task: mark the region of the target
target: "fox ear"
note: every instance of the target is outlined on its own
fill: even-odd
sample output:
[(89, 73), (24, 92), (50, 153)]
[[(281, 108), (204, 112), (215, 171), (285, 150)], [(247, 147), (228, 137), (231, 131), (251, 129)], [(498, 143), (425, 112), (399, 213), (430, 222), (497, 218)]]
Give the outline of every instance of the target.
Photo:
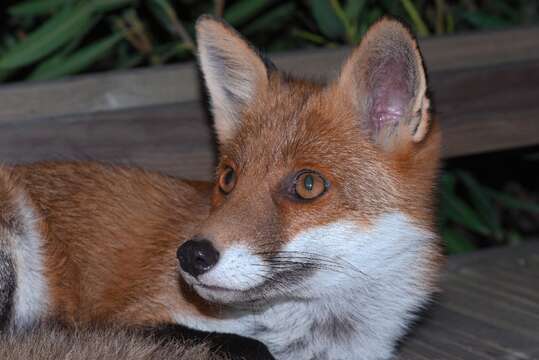
[(419, 142), (426, 136), (429, 124), (429, 100), (426, 93), (427, 88), (425, 72), (421, 56), (416, 42), (409, 30), (398, 21), (384, 18), (370, 28), (359, 46), (355, 50), (343, 67), (339, 80), (339, 86), (351, 99), (362, 125), (373, 141), (389, 151), (399, 143), (410, 141)]
[(240, 124), (242, 111), (268, 83), (268, 71), (264, 62), (252, 46), (233, 29), (225, 23), (206, 15), (199, 18), (196, 25), (198, 48), (198, 56), (203, 75), (209, 92), (217, 135), (219, 142), (223, 143), (232, 138)]

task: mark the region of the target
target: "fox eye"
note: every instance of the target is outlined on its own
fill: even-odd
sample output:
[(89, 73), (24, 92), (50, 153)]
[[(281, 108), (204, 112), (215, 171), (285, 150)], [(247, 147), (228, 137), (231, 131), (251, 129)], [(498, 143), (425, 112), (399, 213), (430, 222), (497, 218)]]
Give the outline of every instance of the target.
[(298, 174), (295, 180), (294, 185), (294, 189), (295, 195), (304, 200), (311, 200), (316, 198), (324, 194), (327, 189), (329, 185), (327, 181), (319, 174), (315, 172), (311, 171), (303, 171)]
[(219, 178), (218, 184), (221, 191), (226, 194), (230, 193), (234, 188), (236, 183), (236, 173), (234, 169), (230, 167), (226, 167), (224, 171), (221, 174)]

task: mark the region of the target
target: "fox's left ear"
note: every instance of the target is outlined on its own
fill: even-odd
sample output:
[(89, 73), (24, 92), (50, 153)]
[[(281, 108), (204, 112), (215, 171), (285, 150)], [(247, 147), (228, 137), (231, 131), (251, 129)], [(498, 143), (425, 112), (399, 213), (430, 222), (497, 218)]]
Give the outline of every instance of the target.
[(224, 143), (234, 136), (235, 132), (241, 124), (241, 113), (254, 99), (256, 95), (267, 87), (268, 81), (268, 70), (265, 63), (252, 46), (233, 29), (222, 21), (203, 15), (197, 22), (196, 26), (199, 62), (209, 92), (217, 135), (219, 142)]
[(384, 18), (371, 27), (359, 45), (345, 64), (340, 75), (338, 86), (350, 97), (362, 126), (371, 137), (373, 141), (387, 150), (391, 150), (397, 144), (410, 141), (419, 142), (425, 137), (429, 126), (429, 100), (426, 93), (427, 89), (426, 77), (422, 59), (415, 40), (408, 29), (398, 21)]

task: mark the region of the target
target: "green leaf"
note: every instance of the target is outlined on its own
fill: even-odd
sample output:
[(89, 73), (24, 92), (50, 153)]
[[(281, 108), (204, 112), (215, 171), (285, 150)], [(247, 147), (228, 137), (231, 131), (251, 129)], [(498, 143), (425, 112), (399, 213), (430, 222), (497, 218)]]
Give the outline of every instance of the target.
[(31, 0), (33, 1), (28, 1), (12, 6), (8, 8), (8, 12), (11, 16), (20, 17), (24, 16), (28, 17), (32, 17), (50, 14), (67, 3), (73, 3), (73, 0)]
[(98, 41), (79, 50), (72, 55), (67, 57), (57, 57), (50, 59), (50, 61), (43, 63), (27, 78), (30, 80), (49, 80), (72, 74), (79, 73), (109, 53), (112, 48), (124, 37), (120, 34), (113, 34), (113, 35), (105, 39)]
[(469, 11), (461, 14), (462, 18), (468, 22), (472, 25), (478, 28), (484, 29), (491, 28), (498, 28), (510, 26), (511, 24), (510, 22), (498, 17), (483, 13), (475, 11)]
[(331, 4), (330, 0), (310, 0), (310, 6), (311, 12), (319, 28), (324, 35), (331, 39), (336, 39), (344, 36), (346, 32), (345, 27), (335, 12), (334, 8)]
[(345, 29), (346, 38), (349, 44), (353, 44), (355, 39), (356, 31), (356, 24), (352, 25), (345, 12), (341, 5), (339, 0), (330, 0), (330, 3), (336, 16), (338, 17), (342, 25)]
[(75, 37), (61, 49), (61, 51), (55, 53), (54, 57), (59, 56), (63, 57), (71, 53), (80, 46), (81, 43), (85, 36), (87, 36), (94, 26), (96, 26), (102, 18), (101, 14), (98, 16), (94, 16), (91, 21), (87, 23), (85, 28), (80, 29)]
[(442, 236), (446, 249), (449, 254), (456, 254), (463, 253), (475, 250), (477, 248), (475, 244), (463, 234), (462, 234), (454, 229), (448, 228), (442, 230)]
[(515, 7), (510, 4), (505, 0), (490, 0), (489, 4), (496, 12), (502, 15), (511, 19), (514, 23), (523, 22), (520, 20), (521, 14), (520, 7)]
[[(66, 5), (72, 5), (76, 3), (76, 0), (31, 0), (9, 7), (8, 12), (11, 16), (20, 17), (33, 17), (47, 15), (51, 14)], [(136, 3), (139, 0), (90, 0), (93, 2), (94, 10), (98, 12), (105, 12), (119, 8), (128, 5)]]
[(383, 11), (379, 8), (375, 8), (373, 9), (367, 13), (366, 21), (360, 25), (364, 28), (364, 32), (361, 34), (364, 34), (367, 30), (370, 25), (371, 25), (381, 17), (383, 16)]
[(180, 58), (184, 58), (192, 53), (192, 48), (185, 43), (175, 42), (176, 43), (165, 44), (154, 48), (154, 54), (162, 64), (172, 58), (178, 57)]
[(446, 19), (446, 32), (449, 33), (453, 33), (455, 30), (455, 23), (454, 16), (450, 13), (448, 13)]
[(93, 7), (92, 3), (85, 3), (75, 8), (66, 8), (54, 16), (25, 39), (14, 46), (0, 57), (0, 69), (7, 70), (11, 70), (34, 63), (44, 57), (51, 53), (78, 36), (78, 34), (87, 29), (88, 25), (92, 20)]
[(17, 38), (12, 34), (5, 34), (3, 38), (1, 43), (2, 47), (0, 49), (0, 58), (4, 53), (4, 52), (16, 45), (18, 42)]
[(456, 178), (453, 174), (448, 172), (444, 172), (441, 177), (441, 181), (442, 191), (446, 191), (451, 193), (455, 193), (456, 189)]
[(145, 60), (145, 56), (139, 53), (135, 53), (133, 54), (132, 54), (116, 61), (115, 65), (115, 69), (126, 69), (134, 67), (140, 64)]
[(419, 13), (411, 0), (401, 0), (401, 2), (412, 22), (417, 32), (420, 36), (428, 36), (430, 33), (427, 26), (422, 19)]
[(149, 9), (150, 9), (154, 15), (169, 32), (175, 35), (173, 28), (173, 23), (178, 21), (176, 13), (174, 9), (168, 0), (148, 0)]
[[(440, 211), (444, 212), (444, 215), (453, 222), (482, 235), (486, 236), (490, 235), (491, 231), (481, 218), (475, 211), (456, 195), (454, 188), (454, 184), (449, 183), (448, 185), (447, 181), (442, 178), (441, 199), (441, 206)], [(445, 177), (446, 180), (451, 178)]]
[(486, 189), (487, 193), (496, 201), (503, 206), (506, 207), (518, 210), (526, 211), (539, 214), (539, 204), (531, 201), (524, 201), (512, 196), (505, 193), (490, 189)]
[(8, 71), (4, 71), (0, 69), (0, 82), (4, 81), (10, 74), (10, 72)]
[(493, 235), (497, 240), (501, 240), (503, 237), (503, 230), (499, 215), (495, 205), (492, 201), (490, 196), (483, 186), (482, 186), (467, 172), (460, 171), (456, 173), (467, 189), (474, 206), (477, 210), (482, 218), (492, 230)]
[(289, 2), (279, 6), (265, 13), (258, 17), (243, 29), (242, 33), (248, 36), (259, 32), (268, 31), (269, 29), (273, 29), (280, 26), (285, 22), (291, 18), (295, 12), (296, 6), (293, 2)]
[(367, 2), (366, 0), (348, 0), (344, 8), (347, 17), (354, 26), (357, 26), (357, 22), (361, 13)]
[(135, 4), (139, 1), (137, 0), (91, 0), (93, 1), (94, 9), (96, 12), (107, 12), (121, 8), (126, 7), (126, 6)]
[(324, 45), (328, 44), (328, 41), (322, 36), (317, 34), (302, 30), (297, 29), (293, 29), (292, 31), (292, 35), (300, 39), (311, 42), (318, 45)]
[(234, 26), (238, 26), (248, 21), (263, 9), (268, 5), (267, 0), (242, 0), (234, 2), (229, 8), (225, 9), (223, 18), (229, 23)]

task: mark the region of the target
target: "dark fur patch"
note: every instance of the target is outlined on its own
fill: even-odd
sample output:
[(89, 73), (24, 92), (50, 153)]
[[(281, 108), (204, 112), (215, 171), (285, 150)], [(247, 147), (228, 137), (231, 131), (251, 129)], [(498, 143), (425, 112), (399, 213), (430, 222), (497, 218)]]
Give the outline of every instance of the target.
[(308, 341), (304, 338), (298, 338), (300, 339), (296, 339), (286, 346), (282, 352), (286, 354), (295, 353), (297, 353), (304, 349), (309, 345)]
[(263, 324), (257, 323), (259, 324), (255, 324), (253, 329), (251, 333), (251, 336), (256, 337), (261, 334), (265, 333), (271, 330), (269, 327)]
[(333, 315), (321, 321), (316, 321), (312, 323), (311, 330), (313, 332), (317, 332), (323, 336), (338, 342), (341, 341), (345, 341), (350, 338), (355, 329), (352, 321), (348, 319), (339, 317), (335, 315)]
[(0, 329), (5, 328), (9, 322), (12, 312), (13, 298), (16, 286), (16, 275), (14, 266), (11, 257), (4, 251), (0, 249)]
[(323, 352), (315, 354), (310, 360), (329, 360), (329, 358), (327, 352), (328, 351), (323, 351)]

